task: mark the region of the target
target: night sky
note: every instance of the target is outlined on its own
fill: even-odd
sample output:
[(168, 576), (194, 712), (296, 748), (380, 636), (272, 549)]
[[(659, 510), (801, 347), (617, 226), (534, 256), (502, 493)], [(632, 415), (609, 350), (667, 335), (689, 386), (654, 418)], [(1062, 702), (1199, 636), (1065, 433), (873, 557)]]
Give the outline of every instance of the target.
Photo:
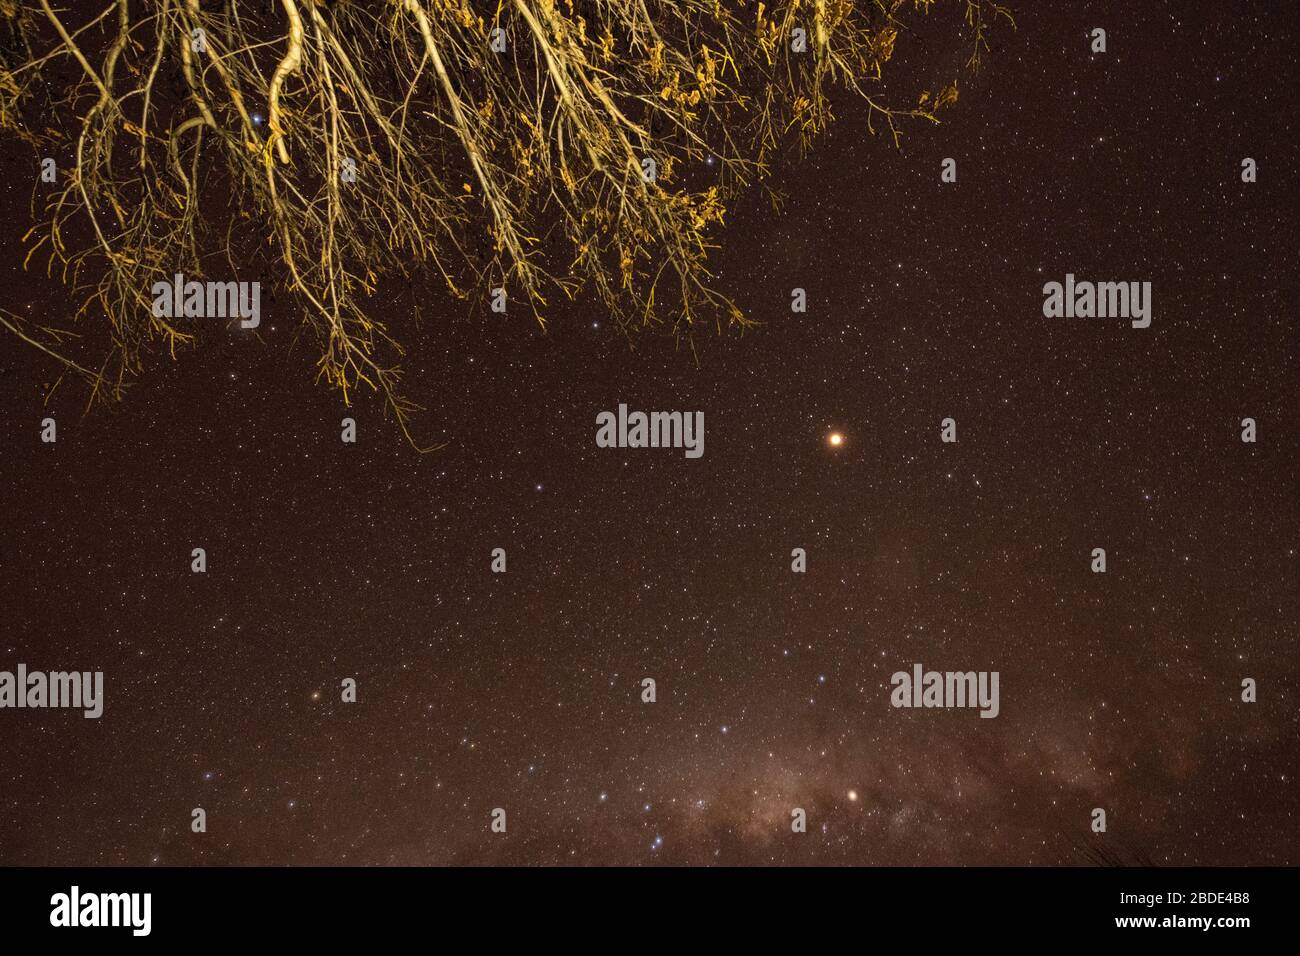
[[(1295, 145), (1300, 22), (1290, 5), (1183, 2), (1053, 4), (1021, 1), (942, 125), (908, 123), (901, 151), (866, 130), (866, 107), (843, 96), (836, 124), (805, 160), (789, 154), (772, 170), (783, 212), (755, 192), (730, 208), (715, 261), (720, 287), (762, 324), (744, 334), (701, 332), (692, 351), (665, 330), (625, 337), (591, 297), (552, 311), (544, 333), (523, 307), (502, 317), (449, 298), (439, 278), (383, 289), (374, 309), (408, 347), (403, 383), (422, 410), (412, 431), (443, 449), (419, 456), (369, 395), (346, 410), (336, 392), (312, 384), (314, 351), (287, 296), (264, 297), (258, 334), (210, 323), (195, 350), (155, 355), (121, 404), (88, 410), (85, 387), (67, 380), (45, 401), (55, 365), (5, 331), (0, 339), (0, 487), (4, 488), (0, 669), (103, 670), (107, 703), (99, 721), (70, 710), (0, 710), (0, 861), (9, 864), (1078, 864), (1098, 861), (1223, 865), (1297, 863), (1297, 637), (1300, 633), (1300, 397)], [(70, 294), (22, 266), (36, 160), (12, 139), (0, 159), (0, 295), (15, 313), (68, 321)], [(920, 662), (928, 669), (999, 671), (1001, 713), (890, 707), (890, 675)], [(706, 452), (596, 448), (596, 414), (618, 408), (704, 411)], [(1153, 320), (1043, 318), (1043, 285), (1065, 278), (1153, 282)], [(900, 91), (952, 76), (963, 54), (922, 18), (891, 64)], [(1108, 53), (1090, 54), (1091, 28), (1107, 29)], [(44, 416), (58, 418), (58, 443), (40, 443)], [(357, 418), (359, 442), (339, 441), (343, 416)], [(192, 548), (207, 549), (208, 573), (190, 573)], [(793, 287), (807, 289), (808, 313), (790, 312)], [(807, 834), (791, 833), (791, 808), (807, 810)], [(958, 160), (958, 182), (939, 182), (944, 157)], [(794, 547), (807, 548), (808, 573), (791, 573)], [(1258, 161), (1258, 183), (1241, 182), (1242, 158)], [(1258, 443), (1241, 442), (1242, 418), (1258, 421)], [(192, 808), (207, 810), (207, 833), (191, 833)], [(943, 418), (957, 420), (957, 443), (939, 441)], [(507, 833), (490, 832), (494, 807), (507, 809)], [(1258, 681), (1258, 702), (1240, 700), (1244, 677)], [(642, 678), (657, 680), (657, 702), (641, 702)], [(1095, 547), (1106, 548), (1107, 573), (1089, 570)], [(358, 681), (358, 703), (339, 700), (347, 677)], [(489, 570), (496, 547), (508, 553), (506, 574)], [(1107, 810), (1107, 833), (1090, 830), (1095, 807)]]

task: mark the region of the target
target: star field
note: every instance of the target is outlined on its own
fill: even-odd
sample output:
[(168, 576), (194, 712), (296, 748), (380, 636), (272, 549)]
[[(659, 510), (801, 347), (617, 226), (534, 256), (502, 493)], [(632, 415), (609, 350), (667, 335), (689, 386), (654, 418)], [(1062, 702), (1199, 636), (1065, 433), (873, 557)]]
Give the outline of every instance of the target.
[[(545, 333), (525, 314), (467, 314), (432, 279), (380, 289), (374, 307), (409, 345), (405, 370), (421, 440), (446, 446), (417, 456), (368, 394), (349, 407), (311, 381), (313, 358), (286, 297), (265, 303), (258, 333), (214, 327), (195, 350), (156, 356), (121, 405), (93, 408), (49, 363), (6, 333), (0, 363), (6, 500), (0, 665), (105, 671), (104, 718), (62, 711), (0, 711), (0, 862), (43, 864), (1054, 864), (1087, 862), (1094, 848), (1123, 863), (1296, 864), (1296, 642), (1300, 627), (1300, 450), (1294, 145), (1297, 18), (1279, 8), (1197, 3), (1021, 5), (941, 125), (906, 125), (902, 150), (867, 132), (865, 108), (846, 96), (829, 133), (805, 159), (789, 156), (772, 171), (782, 211), (756, 191), (729, 210), (714, 273), (760, 327), (681, 343), (653, 332), (628, 338), (587, 298), (554, 310)], [(69, 311), (65, 289), (21, 268), (31, 197), (31, 155), (17, 144), (3, 154), (0, 296), (24, 318)], [(912, 666), (1001, 672), (1002, 714), (890, 708), (889, 675)], [(1153, 323), (1042, 317), (1042, 284), (1067, 274), (1154, 283)], [(618, 406), (705, 411), (706, 453), (596, 447), (594, 416)], [(898, 48), (900, 89), (925, 80), (938, 40), (926, 28)], [(1110, 52), (1090, 54), (1088, 32), (1106, 27)], [(38, 423), (56, 416), (58, 443), (41, 445)], [(339, 442), (341, 417), (357, 419), (358, 443)], [(1088, 831), (1092, 808), (1107, 808), (1108, 833)], [(1240, 181), (1244, 156), (1259, 161), (1259, 182)], [(192, 807), (206, 809), (208, 833), (190, 832)], [(1241, 442), (1241, 419), (1259, 422), (1258, 443)], [(807, 290), (807, 313), (790, 313), (792, 288)], [(1241, 702), (1242, 678), (1259, 682), (1258, 703)], [(791, 573), (791, 549), (807, 549), (807, 573)], [(944, 157), (958, 160), (957, 183), (939, 181)], [(505, 835), (488, 830), (495, 807), (510, 815)], [(1088, 570), (1095, 547), (1107, 549), (1107, 574)], [(790, 833), (793, 807), (807, 810), (807, 833)], [(194, 547), (207, 549), (207, 573), (189, 571)], [(939, 441), (943, 418), (957, 420), (958, 442)], [(507, 573), (489, 571), (494, 547), (508, 552)], [(357, 703), (340, 701), (342, 679), (357, 680)], [(657, 681), (657, 701), (641, 702), (643, 678)]]

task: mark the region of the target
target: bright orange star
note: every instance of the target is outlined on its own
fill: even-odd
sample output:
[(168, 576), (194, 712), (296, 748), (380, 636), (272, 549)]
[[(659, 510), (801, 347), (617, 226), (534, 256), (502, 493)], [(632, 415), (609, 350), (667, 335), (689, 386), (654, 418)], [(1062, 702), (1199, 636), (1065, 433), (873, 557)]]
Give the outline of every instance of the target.
[(828, 443), (833, 447), (840, 447), (844, 441), (844, 436), (838, 432), (832, 432), (828, 437)]

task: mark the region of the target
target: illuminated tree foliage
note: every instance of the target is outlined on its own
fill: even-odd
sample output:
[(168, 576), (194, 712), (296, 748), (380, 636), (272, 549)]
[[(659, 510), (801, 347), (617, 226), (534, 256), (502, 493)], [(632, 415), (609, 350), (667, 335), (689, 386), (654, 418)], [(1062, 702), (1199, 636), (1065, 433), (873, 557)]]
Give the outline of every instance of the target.
[[(554, 297), (591, 292), (627, 330), (660, 323), (678, 333), (748, 322), (739, 308), (713, 287), (707, 261), (731, 197), (762, 180), (777, 152), (792, 142), (804, 147), (831, 122), (834, 87), (865, 99), (871, 127), (897, 142), (908, 121), (931, 120), (957, 99), (957, 82), (911, 93), (905, 103), (883, 93), (882, 77), (911, 17), (948, 15), (970, 45), (969, 67), (977, 67), (992, 23), (1011, 14), (988, 0), (589, 0), (373, 0), (224, 0), (109, 0), (103, 7), (80, 0), (71, 7), (0, 0), (0, 126), (44, 155), (61, 157), (57, 184), (40, 187), (26, 262), (57, 273), (76, 290), (77, 330), (27, 327), (10, 315), (0, 321), (91, 383), (93, 395), (113, 399), (141, 372), (144, 355), (189, 344), (198, 328), (152, 314), (151, 285), (174, 274), (232, 280), (263, 250), (319, 346), (318, 378), (349, 395), (363, 385), (380, 393), (406, 431), (412, 407), (399, 391), (400, 319), (376, 314), (366, 300), (385, 279), (436, 275), (455, 296), (481, 301), (497, 286), (544, 324)], [(97, 343), (96, 360), (75, 362), (66, 349)], [(689, 181), (707, 156), (716, 170), (705, 185)]]

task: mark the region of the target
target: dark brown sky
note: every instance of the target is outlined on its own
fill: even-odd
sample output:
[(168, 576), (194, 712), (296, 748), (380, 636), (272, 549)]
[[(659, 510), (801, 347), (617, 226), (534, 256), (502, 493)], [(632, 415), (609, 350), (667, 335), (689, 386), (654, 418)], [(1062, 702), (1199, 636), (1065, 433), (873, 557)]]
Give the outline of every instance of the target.
[[(901, 153), (866, 133), (866, 113), (846, 98), (830, 135), (810, 157), (776, 172), (789, 203), (777, 217), (756, 197), (731, 211), (718, 262), (723, 286), (763, 325), (751, 334), (702, 339), (698, 366), (666, 336), (639, 336), (634, 352), (589, 299), (553, 316), (546, 334), (524, 316), (473, 318), (429, 286), (389, 291), (380, 308), (411, 344), (405, 379), (425, 407), (416, 430), (449, 446), (419, 457), (368, 399), (348, 412), (312, 376), (287, 300), (263, 304), (262, 341), (217, 327), (174, 362), (159, 355), (122, 405), (83, 414), (87, 395), (67, 382), (44, 404), (51, 366), (13, 337), (0, 338), (0, 482), (8, 503), (0, 560), (0, 668), (104, 670), (107, 702), (98, 722), (67, 711), (0, 711), (0, 863), (1063, 863), (1098, 845), (1121, 860), (1179, 864), (1296, 863), (1296, 652), (1300, 623), (1295, 106), (1299, 23), (1288, 5), (1196, 2), (1015, 4), (1019, 30), (999, 30), (989, 59), (942, 126), (910, 127)], [(0, 295), (14, 312), (66, 317), (69, 296), (20, 271), (34, 159), (11, 141), (1, 160)], [(1001, 672), (1001, 716), (889, 707), (889, 674), (913, 665)], [(618, 406), (705, 412), (706, 454), (597, 449), (594, 416)], [(1153, 324), (1043, 318), (1042, 284), (1065, 277), (1153, 282)], [(900, 73), (938, 53), (899, 39)], [(1088, 31), (1107, 28), (1109, 53), (1089, 55)], [(339, 443), (342, 415), (358, 419), (358, 445)], [(39, 443), (39, 420), (58, 417), (58, 444)], [(789, 572), (791, 547), (809, 549), (808, 574)], [(1108, 810), (1106, 837), (1088, 832), (1091, 808)], [(809, 290), (808, 314), (789, 314), (794, 286)], [(793, 806), (808, 810), (808, 834), (788, 832)], [(343, 677), (358, 679), (359, 703), (338, 702)], [(191, 548), (207, 548), (207, 575), (189, 573)], [(491, 808), (507, 808), (508, 833), (488, 832)], [(190, 809), (206, 808), (209, 833), (190, 833)], [(1108, 573), (1089, 573), (1091, 548), (1107, 549)], [(957, 419), (959, 442), (940, 444), (939, 421)], [(938, 182), (946, 156), (959, 160), (959, 183)], [(489, 573), (492, 548), (508, 550), (508, 573)], [(1242, 677), (1259, 681), (1258, 703), (1239, 701)], [(1239, 441), (1245, 416), (1260, 423), (1257, 445)], [(1239, 181), (1244, 156), (1258, 160), (1259, 182)], [(645, 676), (658, 680), (658, 702), (639, 702)]]

